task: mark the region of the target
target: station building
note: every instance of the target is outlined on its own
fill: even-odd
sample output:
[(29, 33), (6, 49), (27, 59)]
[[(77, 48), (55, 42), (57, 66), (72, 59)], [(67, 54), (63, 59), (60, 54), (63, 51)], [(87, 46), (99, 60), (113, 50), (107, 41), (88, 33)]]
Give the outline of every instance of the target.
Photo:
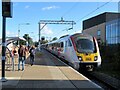
[(83, 21), (83, 33), (86, 33), (91, 35), (95, 37), (96, 37), (96, 38), (98, 41), (98, 43), (104, 43), (108, 45), (111, 44), (109, 45), (114, 44), (120, 44), (120, 13), (108, 12), (104, 12), (106, 13), (103, 13), (88, 19)]

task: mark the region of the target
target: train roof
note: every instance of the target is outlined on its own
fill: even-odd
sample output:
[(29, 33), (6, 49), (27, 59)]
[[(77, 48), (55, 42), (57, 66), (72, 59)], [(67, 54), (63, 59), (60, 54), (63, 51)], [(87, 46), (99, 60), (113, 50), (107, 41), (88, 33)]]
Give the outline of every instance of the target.
[(71, 37), (69, 36), (74, 36), (72, 37), (77, 36), (78, 36), (78, 35), (82, 37), (93, 37), (91, 35), (84, 33), (74, 33), (76, 34), (69, 35), (65, 35), (60, 37), (59, 39)]
[(77, 36), (83, 37), (92, 38), (92, 36), (88, 34), (82, 33), (75, 33), (77, 34), (69, 35), (65, 35), (61, 37), (57, 40), (47, 43), (48, 44), (56, 43), (57, 42), (61, 42), (59, 41), (64, 40), (70, 38), (71, 36), (74, 37), (79, 37)]
[(65, 36), (61, 36), (59, 39), (69, 36), (70, 35), (63, 35)]
[(77, 37), (79, 35), (81, 37), (93, 37), (91, 35), (84, 33), (77, 33), (70, 36)]

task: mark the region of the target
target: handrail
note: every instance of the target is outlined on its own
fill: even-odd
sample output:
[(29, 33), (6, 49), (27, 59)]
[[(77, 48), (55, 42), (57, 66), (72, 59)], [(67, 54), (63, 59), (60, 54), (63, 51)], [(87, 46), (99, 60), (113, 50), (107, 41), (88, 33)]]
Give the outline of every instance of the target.
[(9, 51), (11, 58), (12, 56), (12, 71), (14, 71), (14, 57), (11, 51), (8, 47), (5, 48)]

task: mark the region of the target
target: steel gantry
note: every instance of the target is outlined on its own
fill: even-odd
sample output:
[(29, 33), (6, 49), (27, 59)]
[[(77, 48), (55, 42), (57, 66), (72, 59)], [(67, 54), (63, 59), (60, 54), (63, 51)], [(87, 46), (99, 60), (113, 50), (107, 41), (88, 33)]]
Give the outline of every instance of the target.
[[(40, 42), (40, 38), (41, 30), (48, 24), (59, 24), (72, 25), (72, 28), (68, 28), (70, 29), (68, 30), (73, 29), (73, 25), (76, 24), (74, 21), (67, 21), (63, 20), (63, 18), (60, 19), (62, 20), (40, 20), (38, 24), (39, 24), (39, 41), (38, 39), (39, 45), (39, 51), (40, 49), (41, 43)], [(41, 28), (41, 24), (45, 24), (42, 26)]]

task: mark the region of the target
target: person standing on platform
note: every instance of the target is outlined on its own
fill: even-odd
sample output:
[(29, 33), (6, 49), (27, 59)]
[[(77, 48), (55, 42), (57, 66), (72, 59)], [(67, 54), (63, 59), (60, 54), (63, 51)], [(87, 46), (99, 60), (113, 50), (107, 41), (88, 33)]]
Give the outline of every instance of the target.
[(14, 57), (15, 64), (16, 64), (18, 56), (18, 52), (15, 46), (14, 49), (13, 48), (12, 53)]
[(25, 48), (26, 56), (25, 54), (26, 58), (24, 59), (27, 59), (29, 52), (28, 47), (26, 45)]
[(35, 48), (36, 47), (32, 46), (29, 52), (30, 52), (30, 61), (31, 67), (34, 63), (35, 53)]
[(22, 61), (22, 72), (24, 69), (25, 59), (26, 55), (25, 57), (26, 54), (25, 49), (23, 45), (20, 45), (20, 47), (18, 51), (19, 56), (18, 63), (18, 72), (20, 69), (20, 64)]

